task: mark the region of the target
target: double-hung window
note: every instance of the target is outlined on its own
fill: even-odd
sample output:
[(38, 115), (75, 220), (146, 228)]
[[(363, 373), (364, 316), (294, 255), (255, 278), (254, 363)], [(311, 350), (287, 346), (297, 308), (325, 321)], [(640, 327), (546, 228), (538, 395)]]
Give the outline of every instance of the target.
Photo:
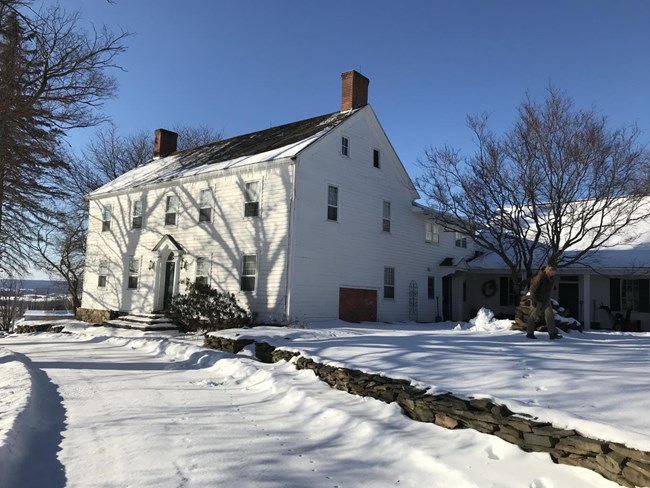
[(104, 258), (99, 260), (98, 273), (98, 288), (104, 288), (107, 286), (108, 264), (108, 260)]
[(327, 216), (327, 220), (336, 222), (338, 219), (338, 187), (330, 185), (328, 187), (328, 193)]
[(392, 267), (384, 267), (384, 299), (395, 299), (395, 269)]
[(110, 231), (112, 216), (112, 204), (104, 204), (102, 212), (102, 232)]
[(387, 201), (383, 201), (382, 216), (382, 232), (391, 232), (391, 202)]
[(245, 194), (244, 217), (255, 217), (259, 215), (259, 205), (260, 185), (260, 181), (245, 182)]
[(459, 248), (467, 248), (467, 237), (461, 233), (457, 232), (455, 232), (455, 246)]
[(170, 195), (166, 197), (165, 220), (165, 226), (173, 226), (177, 225), (178, 216), (179, 200), (178, 196), (174, 195)]
[(142, 229), (142, 223), (143, 207), (142, 200), (136, 200), (132, 203), (131, 226), (132, 229)]
[(341, 154), (346, 157), (349, 157), (350, 153), (350, 149), (349, 138), (344, 136), (342, 136), (341, 141)]
[(140, 266), (140, 259), (134, 256), (129, 257), (128, 278), (128, 289), (136, 289), (138, 286), (138, 282)]
[(211, 222), (212, 218), (212, 205), (213, 207), (212, 191), (209, 189), (201, 190), (199, 197), (199, 222)]
[(428, 243), (435, 243), (435, 244), (439, 243), (439, 226), (433, 222), (425, 222), (425, 242)]
[(427, 298), (430, 299), (434, 299), (435, 297), (435, 277), (431, 276), (428, 276), (427, 281)]
[(243, 255), (242, 260), (241, 283), (241, 291), (255, 291), (256, 271), (256, 254), (250, 254), (248, 255)]
[(197, 257), (196, 262), (196, 283), (203, 285), (208, 285), (208, 280), (210, 263), (207, 257)]

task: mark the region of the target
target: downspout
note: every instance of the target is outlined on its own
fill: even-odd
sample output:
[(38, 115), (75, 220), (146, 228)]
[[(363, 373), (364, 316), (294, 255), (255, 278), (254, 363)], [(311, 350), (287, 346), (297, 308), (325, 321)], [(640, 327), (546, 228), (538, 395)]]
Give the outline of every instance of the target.
[(285, 282), (284, 317), (287, 322), (290, 322), (290, 301), (291, 297), (290, 292), (290, 285), (291, 281), (290, 276), (293, 268), (292, 264), (293, 258), (292, 252), (293, 244), (292, 240), (293, 236), (292, 230), (295, 217), (295, 204), (297, 192), (297, 179), (296, 175), (298, 162), (298, 157), (294, 155), (291, 159), (293, 166), (293, 170), (291, 174), (291, 194), (289, 208), (287, 235), (287, 254), (285, 274)]

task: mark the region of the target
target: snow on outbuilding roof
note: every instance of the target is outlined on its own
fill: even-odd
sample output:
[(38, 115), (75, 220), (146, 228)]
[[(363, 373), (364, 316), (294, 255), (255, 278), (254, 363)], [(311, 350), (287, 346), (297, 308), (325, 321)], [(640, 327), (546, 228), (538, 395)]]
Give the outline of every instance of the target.
[(104, 195), (110, 192), (128, 189), (172, 180), (177, 178), (190, 176), (296, 156), (301, 151), (359, 110), (344, 112), (336, 112), (218, 141), (205, 145), (173, 153), (167, 156), (155, 159), (124, 174), (89, 194), (90, 198)]

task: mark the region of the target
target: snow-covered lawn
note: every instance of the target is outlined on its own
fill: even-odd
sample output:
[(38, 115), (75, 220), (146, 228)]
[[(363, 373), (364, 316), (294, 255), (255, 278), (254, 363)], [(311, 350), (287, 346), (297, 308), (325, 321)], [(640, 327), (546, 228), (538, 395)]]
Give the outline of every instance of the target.
[[(519, 488), (608, 487), (618, 486), (587, 470), (553, 464), (547, 454), (528, 454), (496, 437), (467, 430), (453, 431), (407, 419), (398, 407), (332, 390), (309, 371), (297, 371), (290, 363), (262, 364), (251, 358), (202, 349), (200, 337), (70, 325), (67, 334), (8, 335), (0, 339), (0, 487), (239, 487), (248, 488), (515, 487)], [(550, 342), (542, 333), (536, 342), (526, 341), (522, 334), (488, 326), (481, 330), (454, 330), (455, 324), (366, 324), (356, 327), (340, 323), (301, 329), (266, 328), (226, 331), (223, 335), (246, 334), (298, 350), (318, 360), (410, 379), (422, 384), (464, 395), (489, 395), (533, 414), (647, 450), (650, 430), (644, 416), (649, 405), (644, 393), (650, 346), (650, 335), (574, 333), (562, 341)]]

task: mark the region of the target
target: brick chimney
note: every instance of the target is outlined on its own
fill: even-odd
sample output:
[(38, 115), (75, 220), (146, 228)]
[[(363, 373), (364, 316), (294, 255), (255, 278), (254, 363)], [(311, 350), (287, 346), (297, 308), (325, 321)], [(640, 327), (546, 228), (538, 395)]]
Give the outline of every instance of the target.
[(162, 157), (177, 151), (177, 141), (178, 133), (164, 129), (155, 129), (155, 135), (153, 157), (155, 159)]
[(369, 79), (356, 71), (352, 70), (341, 74), (342, 82), (341, 112), (344, 112), (364, 106), (368, 104), (368, 91)]

